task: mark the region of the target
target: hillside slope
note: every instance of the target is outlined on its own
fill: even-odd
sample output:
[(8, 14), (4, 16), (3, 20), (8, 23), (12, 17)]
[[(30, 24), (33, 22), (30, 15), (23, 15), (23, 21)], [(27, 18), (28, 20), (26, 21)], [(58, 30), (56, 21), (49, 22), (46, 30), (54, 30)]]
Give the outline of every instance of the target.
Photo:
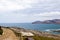
[(0, 40), (18, 40), (18, 39), (14, 33), (14, 32), (9, 29), (5, 28), (1, 28), (3, 29), (3, 33), (4, 34), (0, 35)]

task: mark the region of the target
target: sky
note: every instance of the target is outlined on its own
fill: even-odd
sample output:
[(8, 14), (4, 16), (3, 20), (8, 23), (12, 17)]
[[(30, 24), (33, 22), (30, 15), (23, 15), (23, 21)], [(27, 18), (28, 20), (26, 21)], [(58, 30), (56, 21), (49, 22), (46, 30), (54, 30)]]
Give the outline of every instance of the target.
[(39, 20), (43, 21), (44, 20), (59, 19), (60, 19), (60, 0), (0, 0), (0, 23), (26, 23), (35, 21)]

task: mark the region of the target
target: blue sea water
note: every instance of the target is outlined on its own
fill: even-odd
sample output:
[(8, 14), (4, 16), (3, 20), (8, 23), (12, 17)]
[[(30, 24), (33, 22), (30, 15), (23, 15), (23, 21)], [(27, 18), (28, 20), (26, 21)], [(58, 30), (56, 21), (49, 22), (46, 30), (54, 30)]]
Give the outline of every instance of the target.
[[(14, 27), (18, 27), (28, 29), (41, 31), (47, 31), (51, 30), (60, 29), (60, 24), (37, 24), (25, 23), (0, 23), (0, 26), (5, 26)], [(56, 31), (55, 33), (57, 33)], [(60, 34), (60, 33), (59, 32), (59, 34)]]

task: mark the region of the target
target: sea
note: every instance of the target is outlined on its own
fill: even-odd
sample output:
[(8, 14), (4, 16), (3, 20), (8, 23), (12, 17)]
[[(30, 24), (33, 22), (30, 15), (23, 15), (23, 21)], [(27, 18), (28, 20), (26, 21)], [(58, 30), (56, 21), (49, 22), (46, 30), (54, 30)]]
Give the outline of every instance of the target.
[(27, 29), (40, 31), (47, 32), (49, 32), (53, 34), (60, 34), (60, 32), (53, 32), (50, 30), (60, 30), (60, 24), (38, 24), (26, 23), (0, 23), (0, 26), (11, 27), (18, 27)]

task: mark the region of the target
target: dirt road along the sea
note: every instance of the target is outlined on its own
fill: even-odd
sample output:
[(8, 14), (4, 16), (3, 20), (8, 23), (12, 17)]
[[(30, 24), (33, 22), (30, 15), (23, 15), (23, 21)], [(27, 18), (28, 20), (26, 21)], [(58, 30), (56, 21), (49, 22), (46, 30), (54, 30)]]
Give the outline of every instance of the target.
[(18, 39), (12, 30), (5, 28), (1, 28), (3, 29), (3, 33), (4, 34), (0, 35), (0, 40), (18, 40)]

